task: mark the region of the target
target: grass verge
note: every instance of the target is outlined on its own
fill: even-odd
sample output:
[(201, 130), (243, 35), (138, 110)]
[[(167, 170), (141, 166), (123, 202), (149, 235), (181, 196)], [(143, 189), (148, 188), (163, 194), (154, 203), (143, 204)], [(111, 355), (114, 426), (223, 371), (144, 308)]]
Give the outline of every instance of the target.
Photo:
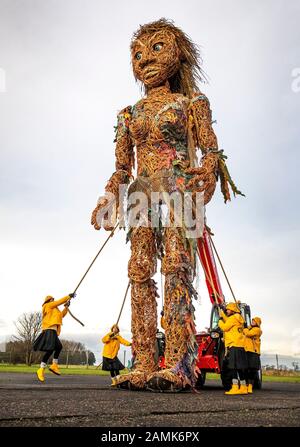
[[(70, 365), (67, 367), (64, 365), (59, 365), (60, 369), (62, 375), (106, 375), (110, 373), (101, 370), (100, 368), (96, 369), (96, 366), (90, 366), (87, 370), (86, 366)], [(0, 373), (35, 373), (39, 366), (40, 365), (34, 365), (30, 366), (24, 365), (16, 365), (0, 364)]]
[[(87, 370), (86, 366), (70, 365), (67, 368), (66, 365), (60, 365), (60, 368), (62, 375), (108, 375), (109, 373), (101, 370), (99, 367), (97, 370), (96, 366), (90, 366)], [(35, 373), (39, 365), (25, 366), (27, 365), (16, 365), (0, 364), (0, 373)], [(277, 375), (263, 375), (263, 382), (273, 382), (300, 383), (300, 375), (292, 375), (287, 376)], [(206, 376), (207, 380), (220, 380), (220, 375), (212, 373), (208, 373)], [(128, 372), (127, 368), (120, 373), (126, 373)]]
[[(277, 382), (296, 383), (300, 383), (300, 375), (288, 376), (267, 375), (266, 375), (263, 374), (262, 379), (263, 382)], [(207, 373), (206, 378), (208, 380), (217, 380), (221, 377), (217, 374), (211, 373)]]

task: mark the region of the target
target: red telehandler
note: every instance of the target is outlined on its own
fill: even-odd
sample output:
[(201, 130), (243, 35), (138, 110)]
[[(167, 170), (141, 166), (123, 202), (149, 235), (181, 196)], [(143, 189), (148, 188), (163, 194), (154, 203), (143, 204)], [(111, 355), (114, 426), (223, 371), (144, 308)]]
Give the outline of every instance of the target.
[[(218, 328), (219, 314), (219, 305), (225, 305), (225, 299), (222, 290), (213, 251), (214, 246), (211, 238), (209, 229), (205, 226), (202, 238), (199, 238), (197, 242), (197, 251), (204, 273), (209, 296), (212, 305), (209, 328), (207, 332), (205, 331), (196, 334), (196, 338), (198, 345), (198, 352), (197, 365), (201, 371), (201, 373), (198, 378), (196, 388), (203, 388), (207, 373), (211, 372), (220, 374), (223, 386), (227, 390), (231, 388), (231, 376), (226, 364), (225, 353), (225, 349), (222, 331)], [(251, 313), (250, 306), (244, 303), (237, 302), (245, 322), (245, 328), (251, 324)], [(164, 334), (158, 331), (157, 336), (159, 355), (160, 353), (159, 362), (161, 368), (165, 367), (163, 354), (164, 348)], [(262, 375), (260, 370), (257, 374), (254, 384), (254, 388), (260, 389), (262, 385)], [(223, 270), (225, 276), (228, 281), (225, 271)]]

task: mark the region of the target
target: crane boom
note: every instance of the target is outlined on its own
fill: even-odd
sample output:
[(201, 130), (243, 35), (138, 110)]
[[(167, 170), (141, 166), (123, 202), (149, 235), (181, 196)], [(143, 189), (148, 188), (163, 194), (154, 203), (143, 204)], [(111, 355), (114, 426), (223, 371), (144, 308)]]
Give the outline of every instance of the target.
[(208, 233), (208, 231), (205, 226), (202, 237), (197, 239), (198, 250), (197, 250), (199, 258), (205, 274), (205, 278), (210, 300), (212, 304), (221, 304), (225, 302), (225, 299), (223, 294), (215, 260), (211, 244)]

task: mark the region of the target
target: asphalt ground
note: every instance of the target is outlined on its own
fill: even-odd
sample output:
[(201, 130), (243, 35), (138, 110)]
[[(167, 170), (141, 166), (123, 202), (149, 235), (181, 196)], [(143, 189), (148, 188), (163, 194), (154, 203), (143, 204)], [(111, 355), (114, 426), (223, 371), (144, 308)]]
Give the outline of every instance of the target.
[(237, 396), (225, 396), (219, 381), (209, 379), (204, 389), (199, 394), (191, 393), (166, 393), (140, 392), (115, 389), (110, 389), (110, 378), (106, 376), (63, 375), (59, 377), (48, 373), (44, 384), (39, 383), (34, 375), (17, 373), (0, 373), (0, 427), (217, 427), (300, 427), (300, 383), (265, 382), (262, 390), (255, 391), (253, 395)]

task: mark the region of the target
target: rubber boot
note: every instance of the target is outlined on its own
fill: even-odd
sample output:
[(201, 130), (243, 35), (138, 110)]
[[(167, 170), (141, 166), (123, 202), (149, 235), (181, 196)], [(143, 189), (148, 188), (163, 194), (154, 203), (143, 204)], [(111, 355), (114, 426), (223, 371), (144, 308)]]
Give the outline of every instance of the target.
[(253, 385), (252, 384), (248, 384), (247, 388), (248, 394), (252, 394), (253, 392)]
[(110, 380), (112, 381), (110, 386), (113, 387), (117, 385), (117, 382), (116, 377), (114, 377)]
[(227, 395), (236, 395), (240, 394), (240, 392), (239, 388), (237, 384), (233, 384), (231, 389), (228, 391), (224, 393)]
[(56, 363), (52, 363), (50, 367), (49, 366), (49, 370), (53, 373), (57, 375), (61, 375), (60, 371), (59, 370), (58, 364)]
[(36, 373), (39, 381), (42, 382), (46, 381), (45, 380), (45, 369), (41, 367), (37, 370), (37, 372)]
[(248, 388), (246, 384), (242, 385), (241, 385), (239, 390), (239, 394), (248, 394)]

